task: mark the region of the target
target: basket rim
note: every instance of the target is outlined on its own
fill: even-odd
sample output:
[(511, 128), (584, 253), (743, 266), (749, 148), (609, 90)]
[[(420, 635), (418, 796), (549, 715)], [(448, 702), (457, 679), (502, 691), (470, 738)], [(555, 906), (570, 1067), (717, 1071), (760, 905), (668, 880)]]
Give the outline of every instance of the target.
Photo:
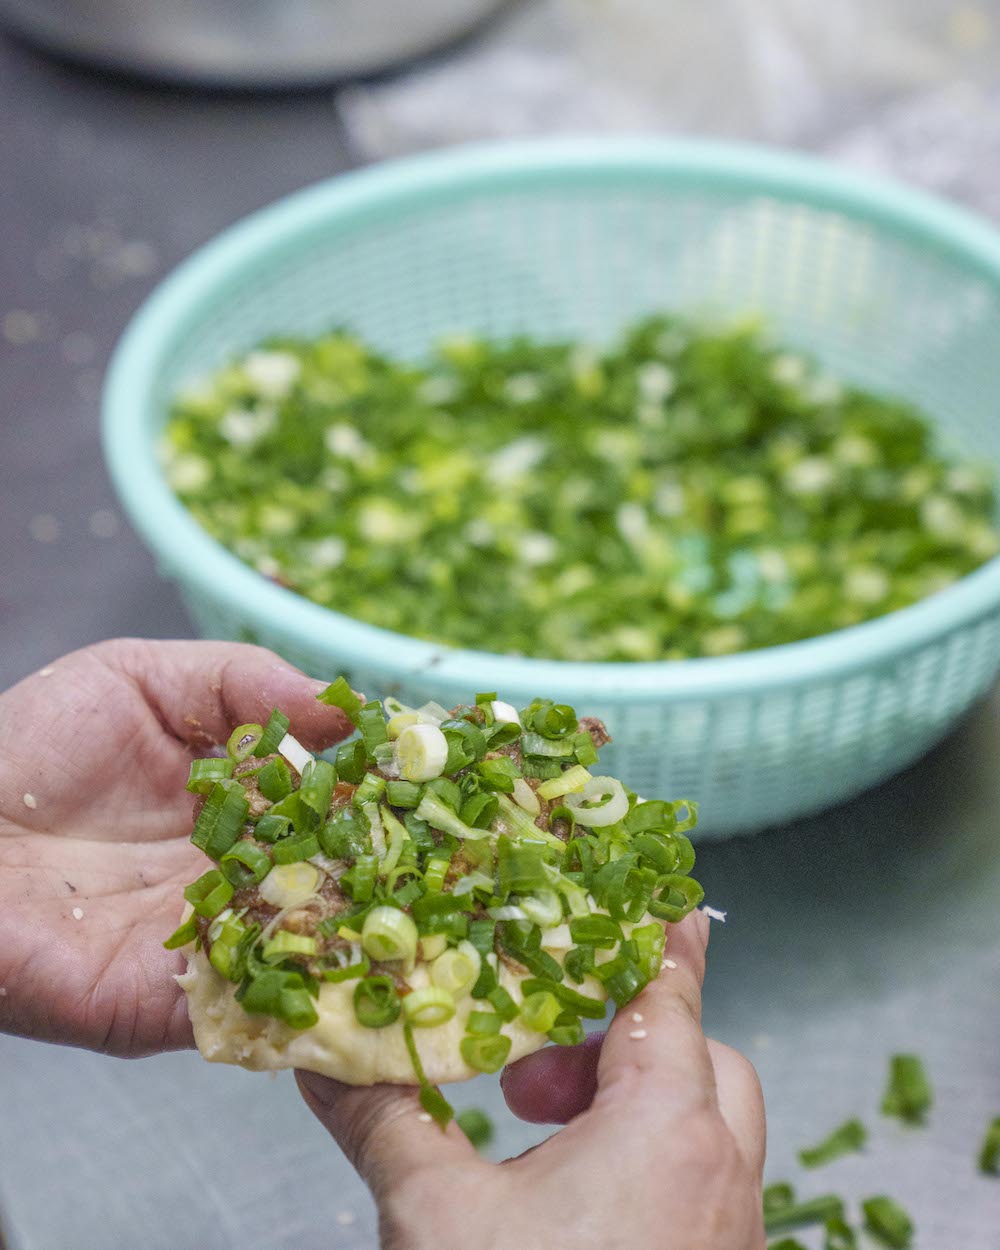
[(379, 208), (403, 212), (414, 203), (455, 197), (490, 186), (578, 180), (590, 184), (664, 182), (744, 189), (747, 194), (807, 203), (881, 226), (965, 263), (1000, 288), (1000, 232), (967, 210), (886, 179), (857, 175), (824, 160), (758, 145), (696, 140), (581, 136), (465, 145), (401, 159), (327, 179), (250, 214), (195, 251), (158, 285), (126, 327), (109, 364), (102, 397), (102, 444), (109, 473), (128, 518), (168, 574), (271, 635), (283, 636), (298, 649), (329, 653), (341, 665), (383, 667), (400, 680), (424, 680), (455, 689), (495, 688), (511, 693), (545, 691), (567, 697), (653, 703), (669, 699), (777, 690), (840, 676), (895, 659), (1000, 611), (1000, 555), (929, 598), (871, 621), (796, 642), (720, 657), (634, 662), (585, 662), (518, 657), (435, 644), (362, 622), (277, 585), (246, 565), (203, 530), (170, 490), (157, 460), (154, 435), (140, 414), (156, 384), (159, 367), (191, 312), (237, 276), (250, 258), (277, 254), (304, 232), (351, 223)]

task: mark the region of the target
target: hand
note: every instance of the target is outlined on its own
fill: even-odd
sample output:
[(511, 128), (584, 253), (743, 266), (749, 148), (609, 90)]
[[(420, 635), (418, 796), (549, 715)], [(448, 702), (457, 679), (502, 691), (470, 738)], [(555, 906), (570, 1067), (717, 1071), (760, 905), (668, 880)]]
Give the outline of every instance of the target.
[(194, 798), (184, 791), (190, 760), (228, 737), (238, 723), (264, 721), (276, 705), (291, 718), (291, 731), (308, 746), (323, 747), (351, 729), (343, 714), (314, 700), (323, 683), (311, 680), (269, 652), (250, 646), (217, 642), (153, 642), (120, 639), (73, 653), (0, 695), (0, 1030), (129, 1056), (193, 1044), (184, 998), (172, 977), (183, 969), (183, 957), (161, 946), (180, 921), (183, 887), (206, 868), (204, 857), (189, 842)]
[(463, 1250), (471, 1244), (497, 1250), (548, 1250), (555, 1246), (601, 1250), (764, 1250), (760, 1189), (765, 1139), (763, 1103), (753, 1066), (731, 1049), (706, 1041), (700, 1026), (700, 999), (708, 921), (697, 912), (669, 931), (667, 951), (673, 963), (616, 1017), (603, 1041), (595, 1036), (577, 1048), (543, 1050), (511, 1066), (503, 1076), (504, 1093), (513, 1110), (528, 1120), (569, 1122), (566, 1128), (537, 1148), (497, 1166), (481, 1159), (454, 1123), (444, 1132), (421, 1120), (415, 1090), (395, 1087), (353, 1088), (305, 1072), (297, 1076), (307, 1103), (344, 1149), (372, 1190), (378, 1206), (383, 1250)]

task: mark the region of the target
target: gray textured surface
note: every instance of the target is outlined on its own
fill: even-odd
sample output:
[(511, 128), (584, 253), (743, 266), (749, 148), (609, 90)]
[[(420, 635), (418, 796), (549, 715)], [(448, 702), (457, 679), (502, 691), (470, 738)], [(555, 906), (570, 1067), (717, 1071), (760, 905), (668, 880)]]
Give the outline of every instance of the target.
[[(714, 904), (730, 909), (730, 924), (716, 933), (706, 1000), (707, 1024), (716, 1035), (746, 1050), (761, 1071), (770, 1109), (770, 1176), (796, 1178), (803, 1193), (837, 1188), (854, 1197), (887, 1190), (910, 1205), (920, 1227), (918, 1250), (996, 1250), (1000, 1245), (1000, 1184), (976, 1177), (972, 1158), (986, 1121), (1000, 1111), (1000, 941), (997, 924), (1000, 866), (1000, 698), (995, 696), (927, 760), (872, 795), (822, 820), (760, 838), (704, 848), (700, 870)], [(117, 88), (68, 73), (0, 43), (0, 214), (7, 242), (0, 251), (0, 626), (0, 685), (74, 646), (111, 634), (185, 635), (189, 630), (172, 590), (158, 581), (150, 560), (126, 530), (101, 538), (113, 524), (93, 514), (114, 509), (96, 448), (98, 372), (117, 333), (150, 284), (195, 245), (242, 212), (346, 163), (333, 105), (324, 97), (251, 104)], [(300, 1104), (286, 1075), (272, 1081), (176, 1055), (130, 1063), (0, 1038), (0, 1210), (12, 1249), (145, 1250), (344, 1250), (374, 1246), (371, 1208), (363, 1189)], [(888, 1053), (903, 1046), (927, 1057), (939, 1103), (927, 1131), (905, 1132), (875, 1115)], [(809, 1177), (794, 1166), (794, 1152), (852, 1113), (874, 1126), (868, 1153)], [(485, 1078), (459, 1091), (457, 1101), (490, 1106), (501, 1122), (497, 1154), (521, 1150), (541, 1135), (502, 1113), (496, 1084)]]

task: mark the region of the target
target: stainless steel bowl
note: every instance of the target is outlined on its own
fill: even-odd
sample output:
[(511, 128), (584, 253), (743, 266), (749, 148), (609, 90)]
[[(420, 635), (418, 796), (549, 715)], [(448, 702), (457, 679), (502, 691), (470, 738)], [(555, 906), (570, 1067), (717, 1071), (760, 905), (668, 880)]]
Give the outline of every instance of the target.
[(304, 87), (375, 72), (429, 52), (467, 34), (505, 4), (505, 0), (0, 0), (0, 20), (15, 32), (65, 57), (121, 72), (173, 82), (235, 88)]

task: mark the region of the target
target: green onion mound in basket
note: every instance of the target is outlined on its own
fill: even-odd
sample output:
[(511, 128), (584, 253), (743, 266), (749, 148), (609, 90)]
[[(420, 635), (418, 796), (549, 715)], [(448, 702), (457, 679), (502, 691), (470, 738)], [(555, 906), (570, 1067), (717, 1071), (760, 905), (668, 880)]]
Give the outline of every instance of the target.
[(574, 344), (451, 340), (422, 366), (389, 360), (346, 333), (310, 341), (277, 341), (243, 358), (176, 402), (163, 447), (169, 481), (200, 524), (257, 570), (325, 606), (406, 635), (483, 650), (568, 660), (635, 661), (723, 654), (801, 639), (881, 615), (938, 591), (998, 552), (991, 471), (946, 457), (934, 449), (928, 421), (909, 404), (840, 385), (801, 356), (777, 349), (752, 325), (709, 332), (668, 317), (641, 322), (604, 353)]
[(322, 1016), (327, 983), (352, 987), (350, 998), (336, 997), (336, 1011), (350, 1002), (354, 1021), (340, 1019), (336, 1029), (390, 1030), (432, 1113), (442, 1110), (421, 1066), (416, 1034), (425, 1040), (459, 1016), (452, 1057), (437, 1055), (437, 1080), (496, 1070), (508, 1059), (516, 1029), (522, 1054), (546, 1041), (572, 1045), (583, 1039), (582, 1019), (604, 1017), (607, 998), (621, 1008), (660, 972), (667, 922), (677, 922), (702, 901), (703, 890), (689, 875), (695, 856), (687, 833), (697, 818), (693, 802), (640, 801), (618, 781), (592, 773), (607, 734), (599, 720), (578, 719), (572, 708), (539, 698), (519, 712), (490, 693), (450, 712), (431, 704), (415, 712), (392, 701), (363, 703), (341, 677), (319, 698), (346, 711), (360, 733), (337, 750), (334, 763), (312, 757), (287, 732), (288, 720), (275, 710), (267, 725), (241, 725), (233, 732), (226, 757), (194, 761), (188, 787), (200, 800), (191, 841), (216, 862), (184, 891), (193, 912), (166, 944), (207, 953), (218, 986), (250, 1016), (275, 1018), (294, 1030), (309, 1030)]

